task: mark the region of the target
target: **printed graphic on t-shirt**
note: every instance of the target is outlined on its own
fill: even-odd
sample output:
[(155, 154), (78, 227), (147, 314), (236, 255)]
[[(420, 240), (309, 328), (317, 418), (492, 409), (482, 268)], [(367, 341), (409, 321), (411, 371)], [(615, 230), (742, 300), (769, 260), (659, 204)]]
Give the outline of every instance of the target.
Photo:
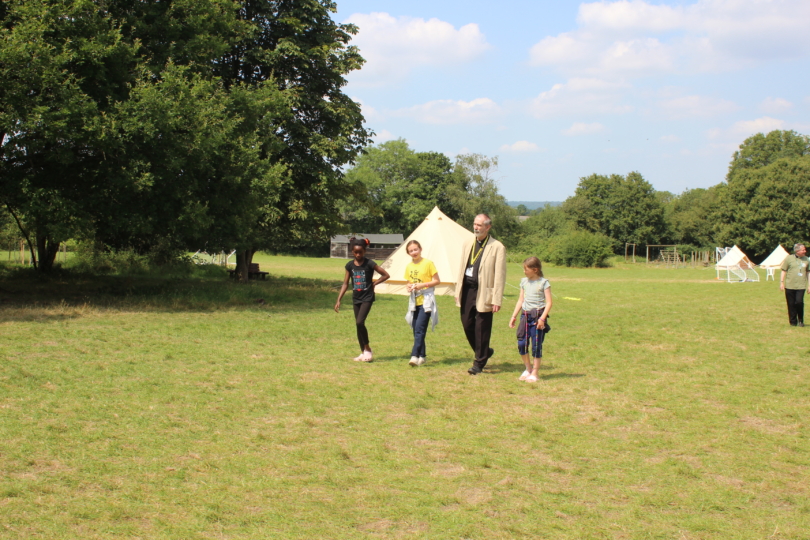
[(417, 283), (422, 283), (422, 281), (419, 276), (420, 272), (419, 271), (419, 267), (414, 267), (416, 268), (411, 268), (408, 275), (408, 280), (412, 283), (416, 284)]
[(353, 271), (353, 287), (355, 291), (362, 291), (367, 288), (366, 277), (366, 273), (364, 268), (354, 268)]

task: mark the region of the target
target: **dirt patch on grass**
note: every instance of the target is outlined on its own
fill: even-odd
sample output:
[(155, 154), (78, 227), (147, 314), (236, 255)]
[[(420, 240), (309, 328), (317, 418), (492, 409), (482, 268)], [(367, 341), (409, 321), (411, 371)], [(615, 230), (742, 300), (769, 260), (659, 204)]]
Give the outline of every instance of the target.
[(430, 475), (436, 477), (451, 478), (455, 478), (463, 474), (466, 470), (462, 465), (447, 463), (441, 463), (437, 464), (434, 470)]
[(797, 434), (800, 424), (792, 424), (788, 425), (779, 423), (772, 420), (756, 417), (747, 416), (740, 419), (743, 425), (761, 432), (771, 434), (789, 434), (793, 435)]
[(473, 506), (478, 506), (487, 503), (492, 500), (492, 494), (490, 490), (481, 488), (462, 488), (457, 491), (455, 495), (460, 502)]

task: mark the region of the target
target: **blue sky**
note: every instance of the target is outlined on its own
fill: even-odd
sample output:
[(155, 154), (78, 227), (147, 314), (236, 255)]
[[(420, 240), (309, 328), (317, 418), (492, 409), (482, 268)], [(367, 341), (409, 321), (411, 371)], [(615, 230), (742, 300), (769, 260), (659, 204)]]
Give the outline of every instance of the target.
[(440, 151), (452, 157), (460, 153), (475, 152), (500, 158), (497, 176), (501, 192), (508, 200), (563, 200), (573, 194), (581, 176), (639, 171), (656, 189), (680, 193), (687, 188), (708, 187), (723, 181), (733, 152), (751, 134), (789, 128), (810, 135), (810, 0), (604, 1), (600, 2), (439, 0), (430, 1), (338, 0), (337, 21), (355, 23), (361, 30), (353, 41), (368, 62), (363, 69), (350, 75), (346, 93), (362, 104), (368, 127), (377, 133), (376, 142), (403, 137), (417, 151)]

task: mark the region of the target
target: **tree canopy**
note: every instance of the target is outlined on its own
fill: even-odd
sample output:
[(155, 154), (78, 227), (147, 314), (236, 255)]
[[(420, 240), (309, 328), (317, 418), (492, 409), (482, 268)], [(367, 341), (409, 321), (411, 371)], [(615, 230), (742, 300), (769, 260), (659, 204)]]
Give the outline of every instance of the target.
[(741, 171), (762, 168), (780, 159), (791, 158), (796, 158), (810, 154), (810, 137), (798, 134), (794, 131), (775, 130), (766, 134), (758, 133), (746, 139), (734, 153), (729, 168), (727, 180), (730, 184)]
[(364, 154), (358, 158), (356, 166), (347, 172), (346, 177), (360, 195), (356, 200), (343, 205), (343, 216), (351, 232), (362, 233), (374, 232), (407, 234), (417, 227), (434, 206), (438, 206), (453, 220), (460, 216), (454, 203), (449, 200), (448, 193), (450, 186), (457, 182), (458, 178), (453, 172), (453, 164), (446, 155), (434, 152), (414, 152), (405, 141), (401, 139), (390, 141), (368, 148)]
[(613, 240), (615, 250), (623, 249), (625, 242), (643, 244), (659, 242), (666, 229), (664, 219), (663, 205), (655, 195), (655, 189), (637, 172), (632, 172), (625, 176), (615, 174), (608, 176), (594, 174), (581, 179), (574, 195), (564, 202), (563, 209), (580, 229), (601, 233)]

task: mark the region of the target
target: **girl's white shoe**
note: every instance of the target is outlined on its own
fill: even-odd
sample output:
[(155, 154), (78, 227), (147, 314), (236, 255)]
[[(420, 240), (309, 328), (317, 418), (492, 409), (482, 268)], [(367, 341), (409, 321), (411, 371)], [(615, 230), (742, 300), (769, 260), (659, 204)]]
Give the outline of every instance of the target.
[(361, 356), (363, 356), (362, 357), (361, 361), (366, 362), (372, 362), (373, 360), (373, 354), (371, 350), (365, 350)]
[(519, 378), (520, 381), (524, 381), (530, 376), (530, 372), (528, 370), (524, 370), (524, 371)]

